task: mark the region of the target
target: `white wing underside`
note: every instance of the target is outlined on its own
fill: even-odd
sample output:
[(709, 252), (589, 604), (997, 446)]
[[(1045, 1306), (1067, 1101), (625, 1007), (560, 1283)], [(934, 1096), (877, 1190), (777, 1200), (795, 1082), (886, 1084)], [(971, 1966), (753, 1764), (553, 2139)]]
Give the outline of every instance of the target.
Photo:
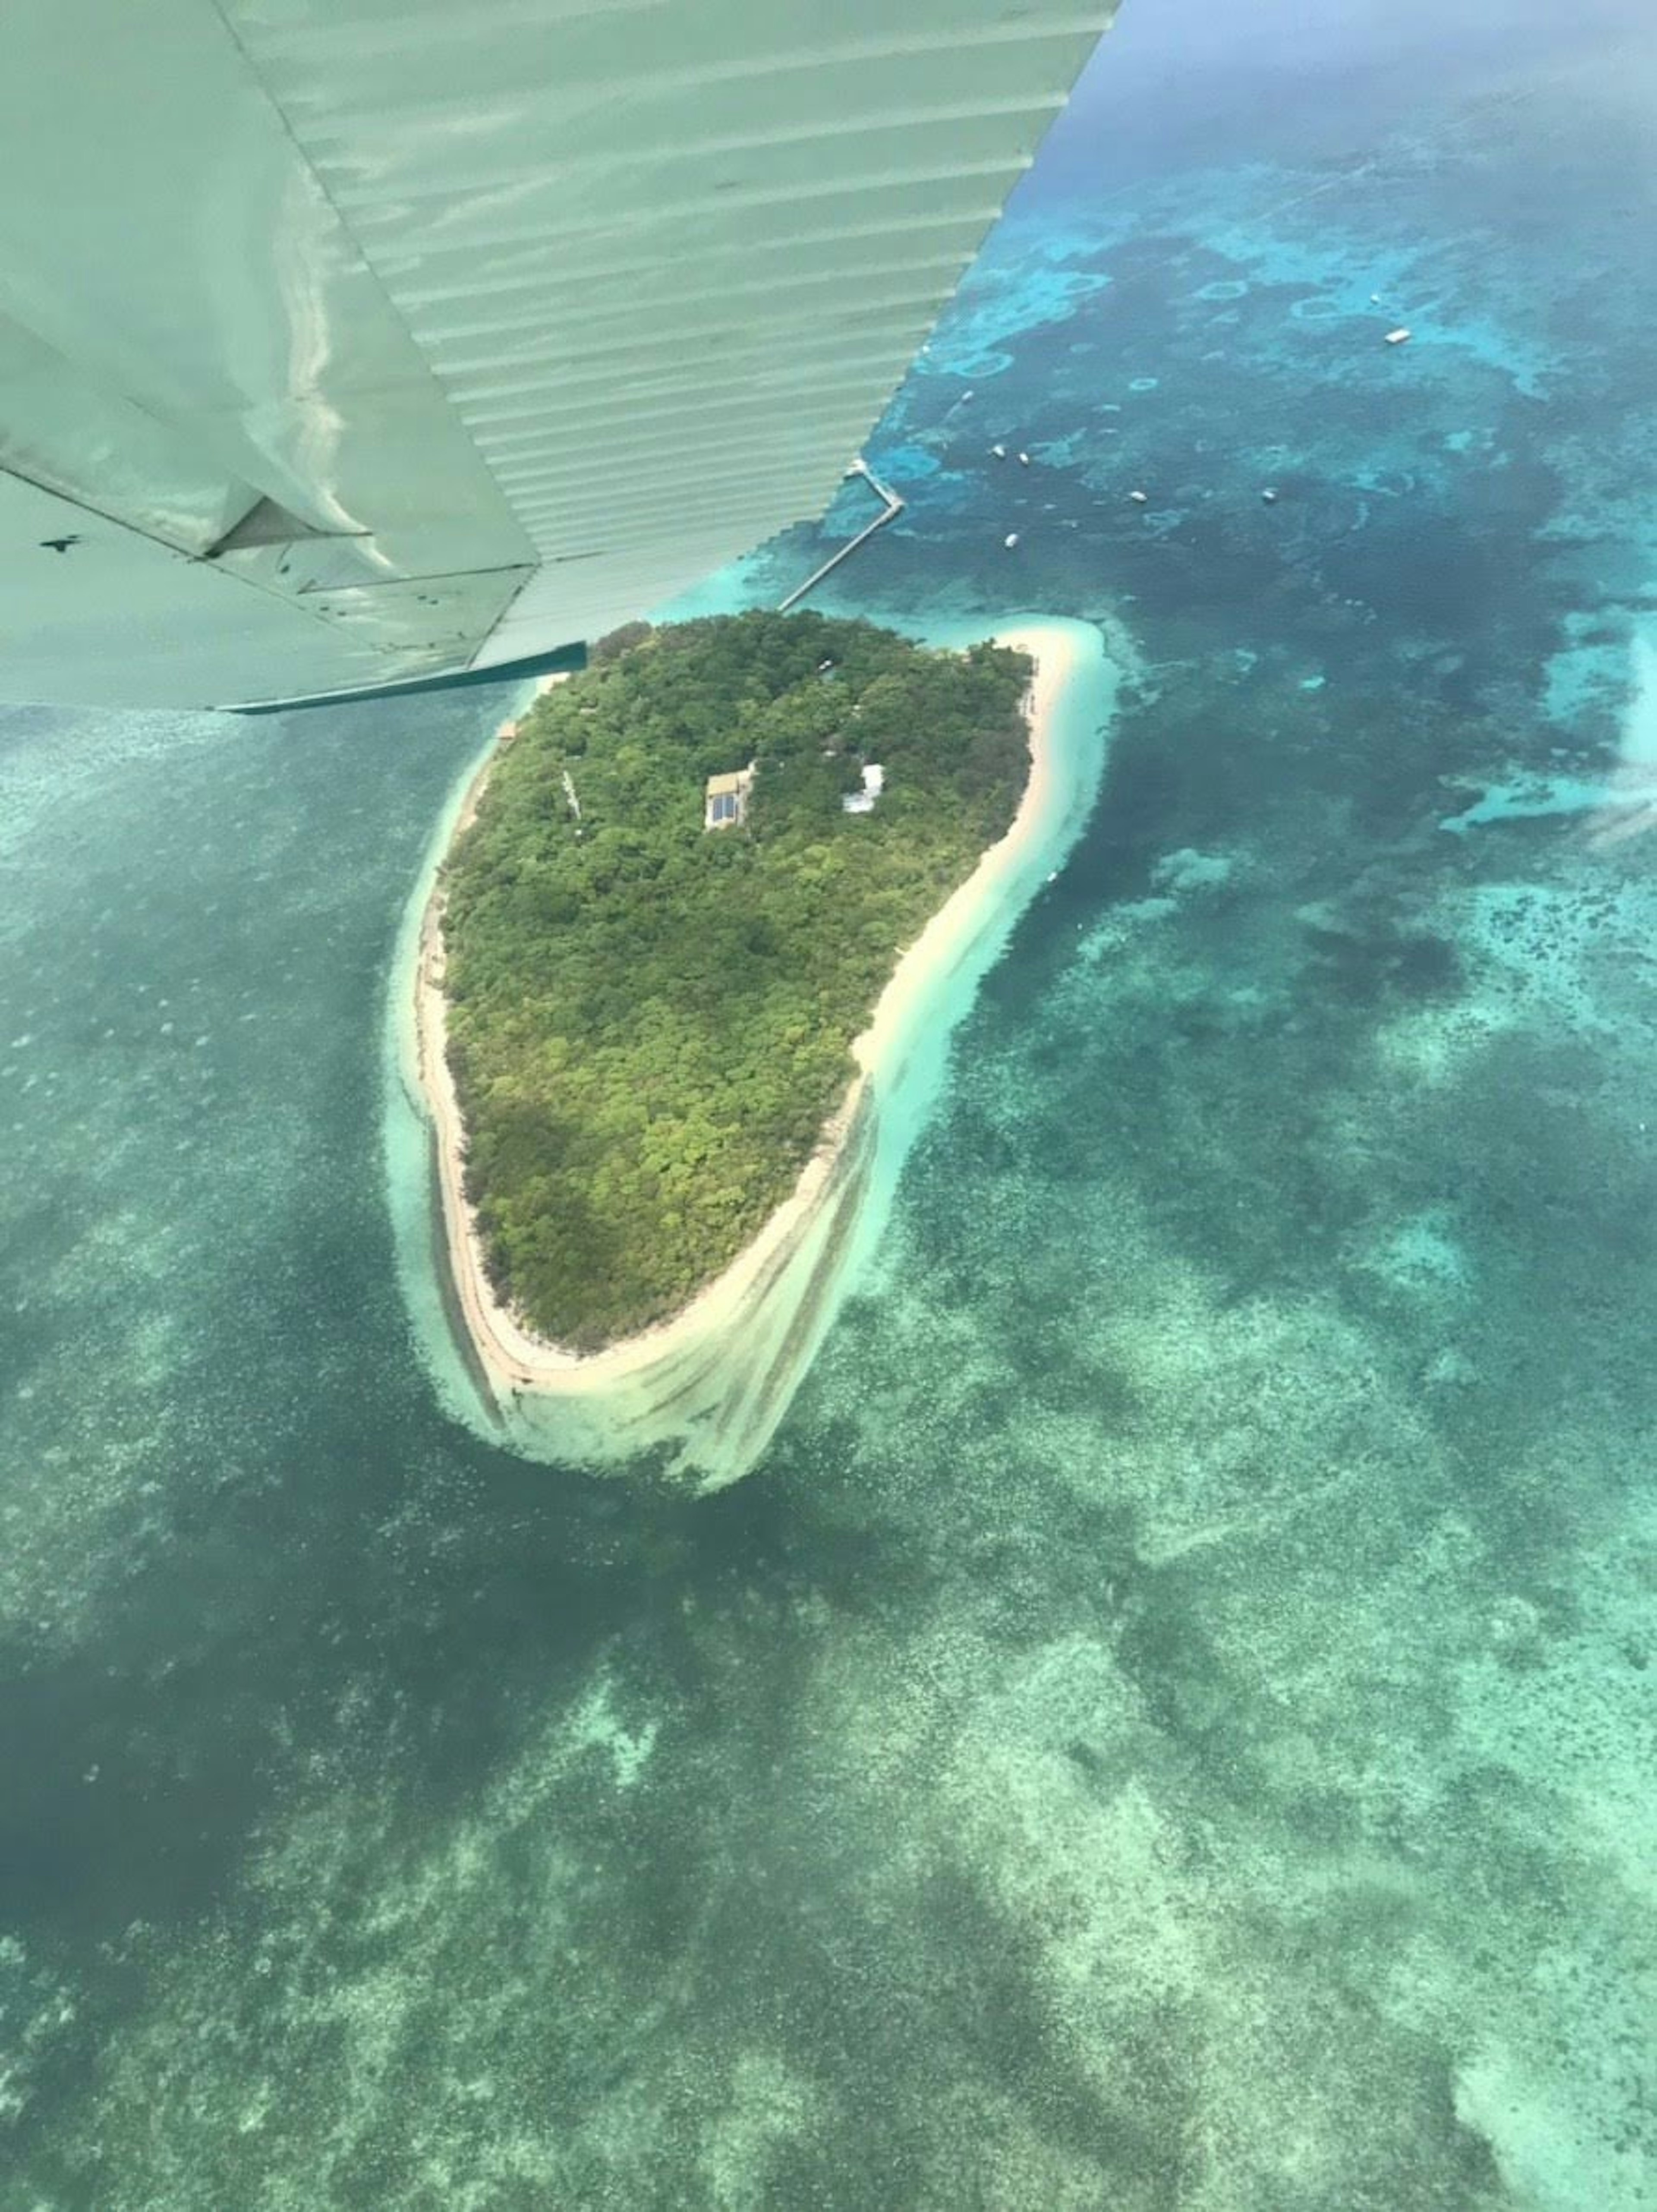
[(10, 0), (0, 80), (0, 698), (183, 706), (365, 687), (511, 660), (604, 632), (826, 502), (1089, 54), (1115, 0), (1020, 7), (1008, 0)]

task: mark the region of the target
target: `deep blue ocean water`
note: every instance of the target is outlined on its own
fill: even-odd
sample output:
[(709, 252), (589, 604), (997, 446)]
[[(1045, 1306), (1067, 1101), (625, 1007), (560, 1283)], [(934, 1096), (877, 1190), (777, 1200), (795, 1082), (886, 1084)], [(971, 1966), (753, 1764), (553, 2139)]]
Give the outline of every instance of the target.
[[(1134, 665), (1096, 820), (986, 988), (878, 1255), (758, 1471), (701, 1504), (517, 1463), (443, 1419), (399, 1302), (380, 1156), (382, 996), (397, 921), (444, 797), (501, 707), (474, 697), (276, 720), (0, 714), (0, 2207), (68, 2208), (784, 2208), (1109, 2212), (1638, 2212), (1655, 2203), (1653, 1749), (1657, 846), (1640, 832), (1657, 758), (1657, 33), (1639, 9), (1128, 0), (1121, 22), (868, 452), (911, 501), (822, 602), (878, 616), (1043, 608), (1108, 623)], [(713, 586), (773, 596), (820, 558), (835, 516)]]

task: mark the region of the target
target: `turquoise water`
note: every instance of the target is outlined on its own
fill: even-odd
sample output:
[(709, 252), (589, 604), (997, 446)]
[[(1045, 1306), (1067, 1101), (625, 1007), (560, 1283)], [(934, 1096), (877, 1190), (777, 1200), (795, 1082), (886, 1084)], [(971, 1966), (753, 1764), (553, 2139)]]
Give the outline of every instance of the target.
[[(1651, 405), (1654, 35), (1634, 9), (1262, 8), (1131, 2), (1111, 46), (869, 453), (912, 499), (824, 604), (939, 620), (1015, 604), (1126, 625), (1138, 658), (1096, 817), (982, 992), (878, 1251), (757, 1472), (699, 1504), (517, 1463), (443, 1416), (399, 1298), (379, 1152), (380, 1000), (399, 915), (443, 800), (501, 704), (434, 702), (264, 723), (10, 714), (0, 720), (1, 1274), (0, 2206), (23, 2208), (1077, 2208), (1077, 2212), (1641, 2212), (1653, 2203), (1653, 1310), (1654, 843), (1639, 834), (1657, 559), (1657, 418)], [(798, 532), (745, 572), (753, 589), (805, 573), (820, 541)]]

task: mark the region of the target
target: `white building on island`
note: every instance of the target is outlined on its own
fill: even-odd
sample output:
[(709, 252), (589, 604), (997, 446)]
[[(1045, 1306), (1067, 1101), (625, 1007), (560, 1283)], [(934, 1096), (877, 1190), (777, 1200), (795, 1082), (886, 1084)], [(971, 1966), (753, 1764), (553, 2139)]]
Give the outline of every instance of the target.
[(872, 811), (883, 789), (884, 777), (883, 766), (868, 763), (862, 767), (862, 787), (859, 791), (846, 794), (841, 800), (843, 811), (852, 814), (865, 814)]
[(705, 793), (704, 831), (740, 825), (745, 817), (748, 799), (755, 775), (755, 764), (750, 763), (747, 768), (732, 773), (708, 777)]

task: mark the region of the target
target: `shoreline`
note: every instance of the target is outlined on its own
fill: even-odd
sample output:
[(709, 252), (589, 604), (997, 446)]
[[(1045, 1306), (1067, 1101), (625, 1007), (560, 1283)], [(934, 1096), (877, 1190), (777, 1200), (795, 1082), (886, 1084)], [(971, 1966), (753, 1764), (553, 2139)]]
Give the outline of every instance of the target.
[[(947, 1041), (943, 1001), (953, 981), (964, 981), (957, 1016), (1057, 848), (1079, 826), (1057, 725), (1091, 664), (1108, 672), (1101, 639), (1089, 626), (1028, 618), (996, 626), (995, 641), (1029, 653), (1036, 664), (1026, 702), (1030, 769), (1013, 823), (904, 951), (853, 1049), (857, 1072), (793, 1189), (737, 1255), (674, 1316), (588, 1355), (574, 1354), (527, 1332), (489, 1285), (474, 1215), (464, 1198), (461, 1119), (446, 1060), (441, 929), (444, 857), (474, 813), (499, 748), (500, 731), (454, 805), (421, 908), (406, 1009), (412, 1013), (410, 1102), (427, 1123), (440, 1221), (428, 1224), (446, 1267), (453, 1310), (449, 1325), (475, 1398), (483, 1381), (488, 1433), (531, 1457), (604, 1462), (672, 1443), (677, 1468), (727, 1481), (747, 1469), (780, 1419), (833, 1315), (885, 1133), (886, 1109), (926, 1042)], [(910, 1129), (885, 1180), (894, 1185)]]

